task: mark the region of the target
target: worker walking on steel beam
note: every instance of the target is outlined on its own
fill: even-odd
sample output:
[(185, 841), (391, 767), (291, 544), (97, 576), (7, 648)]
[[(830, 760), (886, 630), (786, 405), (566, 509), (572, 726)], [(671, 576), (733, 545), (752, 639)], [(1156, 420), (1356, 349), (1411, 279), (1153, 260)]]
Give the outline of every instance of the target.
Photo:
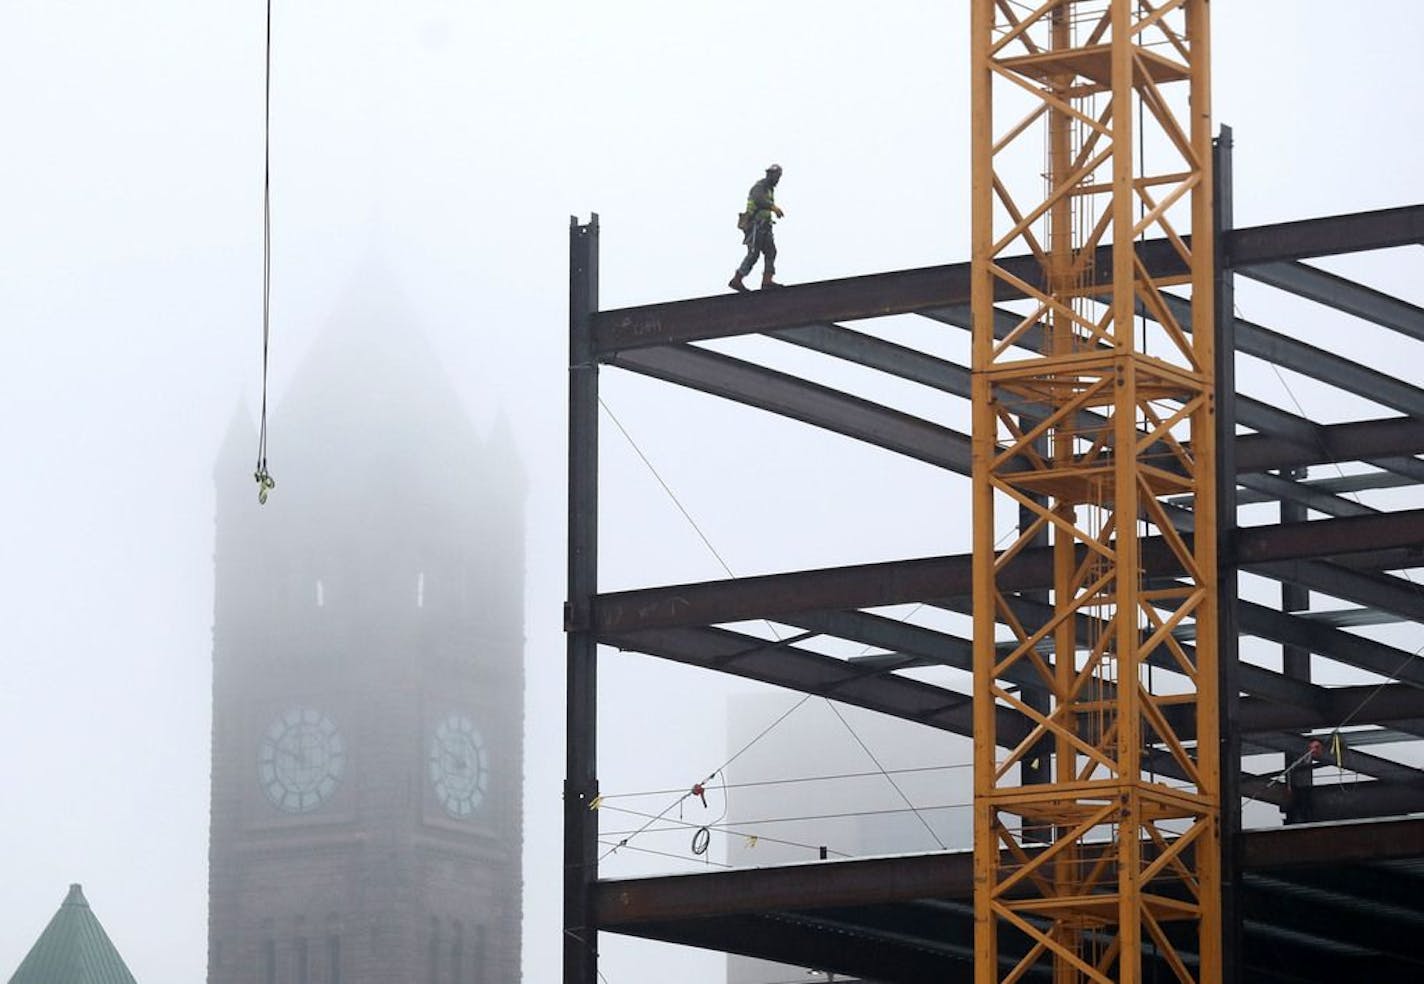
[(729, 282), (730, 287), (742, 293), (748, 290), (743, 281), (760, 257), (764, 258), (763, 275), (761, 285), (762, 289), (782, 286), (773, 281), (777, 251), (774, 237), (773, 226), (775, 218), (784, 217), (784, 211), (775, 204), (775, 190), (783, 171), (779, 164), (772, 164), (766, 170), (766, 176), (754, 184), (749, 191), (745, 210), (738, 218), (738, 226), (744, 233), (743, 242), (747, 249), (746, 255)]

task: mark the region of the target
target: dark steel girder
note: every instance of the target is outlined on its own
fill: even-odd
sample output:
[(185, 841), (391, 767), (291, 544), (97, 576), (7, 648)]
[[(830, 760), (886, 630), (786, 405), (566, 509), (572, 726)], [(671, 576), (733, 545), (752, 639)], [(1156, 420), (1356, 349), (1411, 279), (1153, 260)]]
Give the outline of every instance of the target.
[(967, 399), (971, 398), (971, 374), (968, 368), (923, 352), (835, 324), (814, 324), (798, 328), (784, 329), (769, 333), (771, 337), (803, 348), (832, 356)]
[[(973, 647), (970, 641), (954, 635), (868, 612), (854, 611), (830, 612), (797, 613), (784, 616), (778, 621), (809, 631), (891, 651), (895, 656), (885, 658), (872, 668), (876, 673), (901, 668), (892, 664), (896, 657), (903, 658), (906, 666), (942, 665), (973, 672)], [(852, 664), (865, 669), (871, 664), (866, 659), (851, 659)], [(1021, 672), (1015, 675), (1027, 679), (1034, 674)]]
[[(599, 643), (623, 650), (640, 652), (862, 707), (962, 735), (973, 735), (972, 698), (965, 694), (893, 674), (858, 667), (846, 661), (797, 648), (790, 642), (769, 641), (719, 628), (674, 627), (615, 633), (598, 632)], [(997, 726), (1006, 743), (1016, 742), (1029, 732), (1026, 720), (1016, 712), (1000, 707)]]
[[(1376, 488), (1401, 488), (1415, 484), (1415, 478), (1385, 471), (1370, 471), (1370, 473), (1295, 481), (1290, 478), (1277, 478), (1273, 476), (1256, 476), (1272, 478), (1297, 487), (1296, 496), (1317, 494), (1332, 501), (1340, 501), (1339, 496), (1347, 496)], [(1285, 497), (1275, 485), (1236, 493), (1236, 506), (1251, 506), (1258, 503), (1276, 503)], [(1373, 514), (1378, 512), (1364, 505), (1363, 509)], [(1307, 501), (1298, 497), (1296, 501)]]
[[(1320, 349), (1286, 337), (1240, 318), (1234, 318), (1231, 333), (1236, 352), (1254, 355), (1414, 416), (1424, 405), (1424, 391)], [(1236, 421), (1265, 435), (1270, 435), (1308, 449), (1325, 447), (1320, 426), (1275, 407), (1236, 394)], [(1276, 478), (1274, 488), (1288, 501), (1300, 502), (1331, 516), (1361, 515), (1367, 508), (1352, 500), (1290, 488), (1290, 484)], [(1385, 457), (1366, 461), (1373, 466), (1415, 479), (1424, 478), (1424, 466), (1410, 457)], [(1167, 305), (1184, 329), (1191, 331), (1191, 308), (1189, 300), (1164, 292)], [(1238, 468), (1239, 484), (1259, 492), (1272, 488), (1272, 476), (1250, 475), (1247, 470)], [(1140, 311), (1151, 317), (1144, 305)]]
[[(1349, 864), (1262, 868), (1276, 882), (1297, 885), (1303, 888), (1349, 898), (1367, 899), (1374, 906), (1384, 907), (1402, 913), (1413, 913), (1416, 919), (1424, 920), (1424, 911), (1418, 903), (1424, 895), (1424, 879), (1392, 868), (1393, 860), (1385, 859), (1379, 861)], [(1409, 824), (1408, 820), (1381, 820), (1371, 824), (1382, 836), (1400, 824)], [(1409, 864), (1418, 859), (1410, 857), (1398, 859)], [(1286, 830), (1308, 830), (1312, 828), (1292, 827)]]
[(825, 969), (887, 984), (917, 984), (924, 981), (952, 980), (969, 972), (973, 960), (917, 941), (897, 942), (869, 934), (860, 935), (824, 927), (808, 921), (779, 918), (775, 911), (757, 915), (716, 916), (666, 923), (642, 923), (606, 928), (621, 934), (775, 961), (799, 967)]
[(1349, 782), (1333, 785), (1315, 785), (1312, 794), (1312, 812), (1315, 822), (1341, 821), (1403, 816), (1424, 811), (1424, 790), (1412, 784), (1399, 784), (1377, 781), (1355, 783)]
[[(782, 910), (904, 903), (925, 899), (970, 901), (973, 889), (973, 861), (969, 851), (947, 851), (926, 854), (863, 858), (637, 878), (599, 880), (594, 887), (593, 914), (600, 928), (622, 932), (636, 924)], [(1244, 832), (1241, 837), (1244, 864), (1251, 872), (1270, 872), (1275, 879), (1296, 878), (1308, 886), (1318, 879), (1335, 891), (1370, 895), (1377, 879), (1351, 873), (1360, 870), (1346, 866), (1424, 858), (1424, 816), (1379, 821), (1279, 827)], [(1417, 906), (1419, 896), (1404, 896)]]
[[(777, 620), (793, 614), (872, 608), (969, 596), (972, 590), (972, 556), (961, 554), (650, 588), (601, 594), (594, 601), (594, 623), (600, 633), (618, 633), (658, 627), (701, 626), (766, 618)], [(1349, 551), (1367, 551), (1390, 545), (1424, 544), (1424, 510), (1239, 530), (1235, 550), (1263, 569), (1272, 562), (1299, 563), (1290, 559)], [(1050, 547), (1025, 549), (1005, 571), (1001, 586), (1011, 592), (1051, 586), (1052, 553)], [(1144, 570), (1169, 575), (1169, 552), (1157, 537), (1143, 540)], [(1336, 533), (1334, 524), (1348, 524), (1347, 536)], [(1333, 568), (1357, 578), (1364, 576)]]
[[(1237, 316), (1234, 324), (1235, 350), (1316, 379), (1379, 404), (1412, 416), (1424, 416), (1424, 391), (1385, 373), (1371, 369), (1345, 357), (1284, 335)], [(1185, 330), (1192, 330), (1190, 300), (1169, 293), (1163, 293), (1167, 306)]]
[(1303, 263), (1291, 261), (1253, 265), (1237, 271), (1250, 278), (1419, 340), (1424, 341), (1424, 309), (1353, 281)]
[(1307, 446), (1284, 442), (1271, 435), (1263, 433), (1239, 436), (1236, 441), (1237, 473), (1260, 472), (1340, 462), (1363, 461), (1379, 464), (1378, 460), (1396, 456), (1409, 456), (1424, 452), (1424, 420), (1408, 417), (1386, 418), (1317, 426), (1315, 445)]
[(687, 345), (680, 345), (624, 352), (611, 361), (612, 365), (779, 414), (967, 475), (971, 467), (970, 439), (959, 432), (842, 392), (716, 352)]
[(1330, 826), (1306, 825), (1275, 828), (1247, 832), (1242, 836), (1243, 862), (1247, 868), (1276, 870), (1321, 865), (1333, 868), (1347, 864), (1418, 858), (1424, 857), (1424, 817), (1413, 817), (1384, 822), (1337, 824)]
[(1284, 560), (1253, 564), (1245, 568), (1252, 572), (1275, 580), (1293, 583), (1345, 600), (1386, 611), (1413, 621), (1424, 621), (1424, 588), (1413, 582), (1391, 575), (1354, 571), (1338, 565), (1315, 560)]
[(1399, 723), (1412, 730), (1424, 716), (1424, 690), (1407, 684), (1388, 683), (1382, 686), (1372, 684), (1329, 688), (1319, 687), (1312, 703), (1284, 703), (1256, 696), (1242, 698), (1240, 704), (1242, 719), (1252, 730), (1307, 732), (1333, 728), (1349, 718), (1350, 725), (1387, 725)]
[(1242, 566), (1274, 561), (1328, 557), (1332, 558), (1421, 543), (1424, 509), (1418, 509), (1340, 518), (1240, 528), (1235, 542), (1234, 561)]
[[(1280, 912), (1281, 924), (1328, 949), (1332, 943), (1364, 948), (1397, 956), (1408, 962), (1417, 963), (1421, 954), (1417, 939), (1419, 923), (1407, 913), (1401, 918), (1388, 910), (1373, 909), (1362, 911), (1357, 898), (1336, 896), (1322, 891), (1302, 893), (1294, 883), (1251, 872), (1242, 879), (1243, 904), (1258, 912)], [(1310, 943), (1302, 940), (1302, 945), (1309, 947)]]
[[(1256, 473), (1237, 476), (1238, 485), (1248, 490), (1254, 496), (1251, 501), (1294, 502), (1327, 515), (1338, 517), (1369, 515), (1380, 511), (1355, 500), (1318, 490), (1309, 485), (1267, 473)], [(1244, 500), (1238, 496), (1238, 505)]]
[(1223, 248), (1227, 266), (1236, 271), (1255, 265), (1424, 243), (1424, 204), (1280, 223), (1234, 230), (1224, 237)]
[[(691, 346), (667, 346), (620, 354), (611, 363), (622, 368), (777, 413), (966, 475), (971, 471), (970, 439), (965, 434), (845, 393), (716, 352)], [(1313, 443), (1299, 444), (1279, 439), (1275, 430), (1237, 437), (1237, 473), (1259, 472), (1328, 463), (1361, 460), (1389, 468), (1385, 458), (1424, 453), (1424, 420), (1401, 417), (1312, 427)]]
[[(973, 861), (969, 851), (956, 851), (598, 881), (591, 888), (591, 910), (599, 930), (744, 954), (802, 966), (873, 975), (876, 980), (911, 981), (955, 979), (965, 969), (960, 956), (972, 926)], [(1364, 979), (1351, 974), (1386, 965), (1394, 972), (1418, 959), (1421, 879), (1386, 867), (1392, 861), (1424, 857), (1424, 817), (1393, 820), (1294, 826), (1251, 831), (1241, 836), (1248, 923), (1248, 968), (1252, 980), (1320, 981)], [(1380, 926), (1357, 933), (1330, 917), (1344, 918), (1353, 907), (1363, 920), (1376, 911)], [(865, 965), (879, 959), (881, 971)]]
[[(602, 361), (618, 351), (703, 339), (764, 332), (818, 323), (842, 322), (969, 303), (970, 263), (960, 263), (811, 283), (747, 295), (725, 295), (598, 312), (593, 321), (595, 355)], [(1419, 242), (1424, 219), (1423, 205), (1233, 230), (1224, 235), (1223, 251), (1229, 265), (1240, 266), (1375, 249)], [(1137, 248), (1150, 276), (1163, 277), (1183, 273), (1182, 259), (1173, 245), (1161, 239), (1140, 243)], [(1041, 265), (1030, 255), (997, 261), (1031, 285), (1041, 276)], [(1091, 270), (1110, 271), (1110, 246), (1103, 246)], [(995, 287), (999, 299), (1012, 299), (1016, 293), (1000, 278)]]

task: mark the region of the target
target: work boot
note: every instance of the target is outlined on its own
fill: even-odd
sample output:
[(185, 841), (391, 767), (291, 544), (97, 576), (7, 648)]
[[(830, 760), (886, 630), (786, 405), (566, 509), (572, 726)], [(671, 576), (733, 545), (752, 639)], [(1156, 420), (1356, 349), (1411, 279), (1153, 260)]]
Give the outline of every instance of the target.
[(784, 285), (774, 282), (772, 274), (764, 274), (761, 283), (761, 289), (774, 288), (779, 288)]
[(728, 283), (729, 287), (738, 292), (748, 292), (749, 288), (746, 287), (743, 281), (743, 275), (737, 271)]

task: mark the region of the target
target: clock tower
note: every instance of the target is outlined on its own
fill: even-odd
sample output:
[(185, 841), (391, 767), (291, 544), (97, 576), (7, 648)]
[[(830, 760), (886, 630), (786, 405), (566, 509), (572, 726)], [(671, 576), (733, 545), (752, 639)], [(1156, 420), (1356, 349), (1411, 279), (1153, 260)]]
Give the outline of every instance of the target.
[(232, 428), (218, 459), (210, 857), (209, 984), (510, 984), (520, 979), (523, 650), (523, 480), (507, 425), (483, 435), (470, 425), (428, 344), (413, 331), (397, 294), (368, 277), (311, 352), (272, 419), (270, 464), (278, 486), (260, 507), (251, 475), (255, 436), (244, 415)]

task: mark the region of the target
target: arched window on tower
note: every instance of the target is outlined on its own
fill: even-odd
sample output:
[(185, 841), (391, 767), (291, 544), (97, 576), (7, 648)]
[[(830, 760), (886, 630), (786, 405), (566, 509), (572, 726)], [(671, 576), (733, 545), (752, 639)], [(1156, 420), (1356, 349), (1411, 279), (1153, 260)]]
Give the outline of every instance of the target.
[(295, 940), (295, 974), (296, 984), (310, 984), (309, 969), (309, 959), (308, 940), (304, 935)]
[(439, 979), (439, 933), (438, 920), (432, 917), (430, 927), (428, 953), (428, 978), (429, 984), (440, 984)]
[(326, 941), (325, 984), (341, 984), (342, 980), (340, 922), (338, 916), (334, 913), (329, 913), (326, 920)]
[(465, 984), (464, 951), (464, 930), (463, 923), (457, 920), (453, 926), (453, 941), (451, 947), (451, 984)]
[(326, 943), (327, 955), (327, 984), (341, 984), (341, 942), (339, 934), (333, 931), (328, 934)]
[(484, 925), (476, 925), (474, 929), (473, 937), (472, 970), (472, 984), (488, 984), (487, 968), (488, 964), (486, 929)]

